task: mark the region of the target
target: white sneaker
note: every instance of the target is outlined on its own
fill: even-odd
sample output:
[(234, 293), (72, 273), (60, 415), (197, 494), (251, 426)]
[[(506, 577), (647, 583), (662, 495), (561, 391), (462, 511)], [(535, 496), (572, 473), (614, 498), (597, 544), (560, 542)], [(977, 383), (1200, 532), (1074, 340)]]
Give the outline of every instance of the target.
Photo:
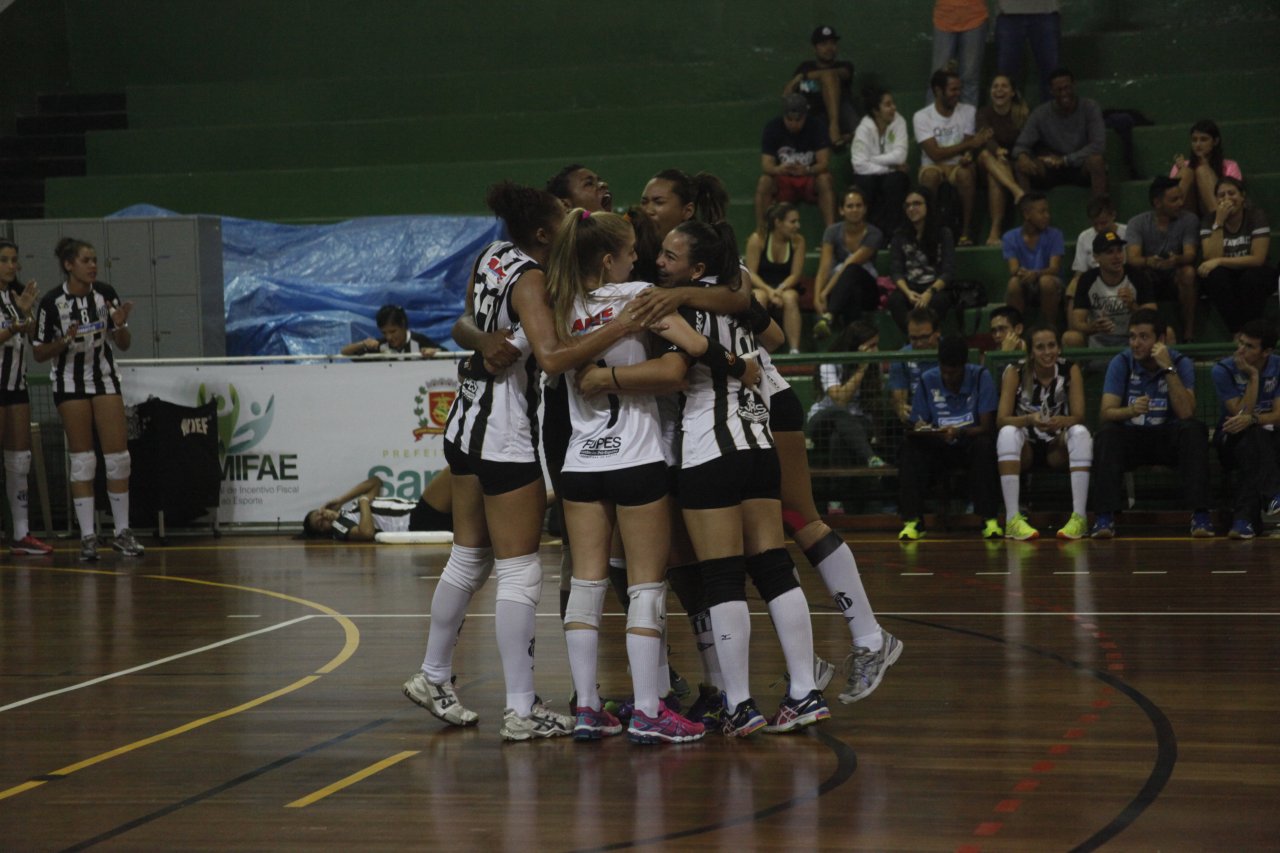
[(442, 721), (455, 726), (472, 726), (478, 722), (478, 714), (462, 706), (453, 687), (452, 681), (444, 683), (432, 683), (421, 670), (403, 684), (403, 692), (410, 700), (424, 708)]
[(542, 704), (534, 704), (528, 717), (518, 716), (514, 710), (509, 708), (504, 710), (504, 717), (500, 732), (502, 739), (510, 741), (523, 741), (535, 738), (546, 738), (572, 735), (575, 727), (575, 719), (552, 711)]
[(824, 691), (836, 672), (836, 666), (815, 654), (814, 657), (814, 679), (815, 685), (818, 691)]
[(839, 694), (839, 700), (846, 704), (854, 703), (868, 696), (877, 688), (883, 677), (886, 669), (898, 659), (902, 651), (903, 644), (887, 631), (881, 629), (883, 643), (880, 650), (873, 652), (864, 647), (854, 646), (852, 651), (845, 664), (849, 672), (846, 691)]

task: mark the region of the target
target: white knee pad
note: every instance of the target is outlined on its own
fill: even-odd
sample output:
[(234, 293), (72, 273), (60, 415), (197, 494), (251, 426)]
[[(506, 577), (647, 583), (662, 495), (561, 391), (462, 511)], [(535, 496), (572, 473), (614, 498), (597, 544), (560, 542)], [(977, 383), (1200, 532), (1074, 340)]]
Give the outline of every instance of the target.
[(628, 592), (630, 602), (627, 613), (627, 629), (647, 629), (662, 633), (665, 623), (666, 584), (662, 582), (631, 585)]
[(498, 584), (496, 599), (536, 607), (540, 599), (542, 576), (542, 570), (538, 553), (518, 557), (496, 560), (494, 566)]
[(609, 584), (607, 579), (594, 581), (575, 578), (571, 582), (571, 587), (564, 618), (564, 624), (584, 624), (598, 629), (603, 610), (605, 597)]
[(489, 576), (494, 564), (491, 548), (474, 548), (455, 544), (451, 550), (450, 556), (442, 572), (441, 581), (447, 583), (472, 595), (481, 588)]
[(1087, 468), (1091, 466), (1093, 445), (1092, 437), (1087, 427), (1080, 425), (1074, 425), (1067, 430), (1066, 439), (1070, 468)]
[(30, 470), (32, 455), (31, 451), (10, 451), (6, 450), (4, 453), (4, 469), (9, 474), (25, 478), (28, 474)]
[(69, 454), (70, 464), (70, 481), (75, 482), (93, 482), (96, 471), (96, 455), (92, 452), (78, 452)]
[(104, 454), (104, 469), (109, 480), (127, 480), (131, 472), (131, 458), (128, 450), (114, 453)]
[(1026, 429), (1012, 426), (1005, 426), (998, 431), (996, 445), (998, 462), (1013, 462), (1020, 461), (1022, 450), (1027, 438)]

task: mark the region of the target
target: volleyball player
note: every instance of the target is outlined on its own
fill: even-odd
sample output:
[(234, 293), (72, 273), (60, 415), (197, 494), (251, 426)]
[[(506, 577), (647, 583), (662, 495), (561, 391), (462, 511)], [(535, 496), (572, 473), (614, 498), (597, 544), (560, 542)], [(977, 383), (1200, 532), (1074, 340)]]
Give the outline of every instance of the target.
[(32, 456), (30, 448), (30, 410), (26, 376), (26, 342), (34, 328), (33, 308), (38, 297), (38, 287), (33, 280), (22, 286), (17, 277), (21, 268), (16, 244), (0, 239), (0, 354), (0, 430), (3, 442), (6, 494), (13, 521), (9, 551), (15, 555), (46, 555), (52, 553), (52, 547), (31, 535), (29, 527), (28, 498), (28, 476)]
[(130, 458), (121, 388), (113, 357), (113, 346), (126, 351), (132, 343), (128, 319), (134, 303), (120, 301), (111, 285), (97, 281), (98, 261), (93, 245), (69, 237), (61, 239), (54, 250), (66, 277), (62, 285), (44, 296), (39, 305), (33, 341), (36, 362), (54, 361), (51, 373), (54, 400), (64, 427), (70, 464), (71, 493), (81, 536), (80, 560), (98, 560), (94, 499), (96, 463), (93, 438), (96, 431), (101, 447), (114, 526), (113, 548), (126, 556), (143, 556), (144, 550), (129, 528), (129, 492)]
[[(804, 410), (799, 398), (768, 357), (767, 349), (782, 344), (782, 333), (758, 304), (753, 302), (752, 331), (764, 345), (759, 354), (762, 376), (759, 387), (768, 407), (770, 429), (781, 464), (782, 515), (785, 526), (823, 580), (836, 606), (845, 618), (851, 637), (851, 651), (844, 664), (848, 674), (845, 690), (838, 697), (847, 705), (866, 697), (878, 687), (886, 671), (900, 656), (903, 644), (879, 625), (862, 583), (855, 558), (847, 543), (825, 523), (815, 506), (804, 431)], [(645, 323), (695, 299), (728, 288), (679, 287), (650, 291), (632, 305)], [(814, 681), (819, 690), (826, 688), (836, 669), (820, 657), (813, 658)], [(706, 686), (700, 689), (700, 701), (704, 705), (715, 697)], [(660, 200), (675, 193), (660, 184), (655, 194)], [(656, 208), (670, 219), (671, 203)], [(686, 206), (692, 216), (693, 204)]]
[[(686, 314), (695, 330), (718, 346), (722, 361), (693, 362), (690, 354), (674, 351), (643, 364), (613, 370), (615, 388), (628, 389), (689, 379), (683, 398), (678, 494), (685, 522), (698, 559), (724, 691), (725, 712), (721, 728), (728, 736), (746, 736), (764, 727), (773, 732), (790, 731), (829, 717), (829, 711), (813, 680), (812, 630), (807, 605), (784, 545), (779, 499), (780, 473), (763, 400), (741, 379), (745, 365), (741, 357), (757, 349), (752, 333), (729, 316), (696, 310)], [(676, 282), (696, 282), (713, 275), (716, 281), (740, 286), (736, 243), (726, 223), (684, 222), (667, 234), (657, 263), (662, 277)], [(765, 600), (779, 637), (792, 677), (776, 716), (766, 723), (749, 691), (748, 654), (751, 626), (745, 598), (745, 578), (749, 574)], [(598, 390), (604, 371), (596, 368), (583, 390)]]
[(621, 337), (640, 328), (627, 314), (570, 344), (561, 344), (554, 330), (543, 270), (564, 211), (558, 200), (548, 192), (503, 181), (489, 188), (486, 203), (503, 221), (511, 240), (494, 241), (478, 256), (467, 291), (466, 309), (453, 328), (456, 342), (476, 353), (460, 366), (460, 384), (445, 427), (445, 453), (453, 478), (454, 545), (433, 597), (427, 647), (423, 665), (403, 686), (408, 697), (451, 725), (475, 725), (479, 715), (461, 705), (452, 686), (452, 651), (470, 599), (493, 570), (498, 576), (495, 622), (506, 687), (506, 705), (500, 735), (509, 741), (571, 734), (574, 721), (537, 703), (533, 685), (534, 620), (543, 580), (538, 548), (547, 499), (537, 452), (540, 368), (557, 373), (597, 356)]
[(307, 513), (303, 521), (304, 536), (315, 537), (330, 535), (337, 540), (355, 542), (374, 540), (378, 532), (428, 532), (452, 530), (452, 474), (446, 467), (432, 478), (417, 501), (379, 497), (384, 484), (381, 478), (372, 476), (342, 495)]
[[(566, 526), (576, 549), (575, 565), (564, 623), (576, 698), (574, 737), (586, 740), (620, 733), (622, 723), (604, 708), (596, 688), (598, 633), (606, 593), (610, 553), (616, 530), (621, 534), (629, 580), (626, 642), (634, 695), (627, 736), (633, 743), (686, 742), (703, 737), (704, 725), (682, 718), (659, 700), (659, 665), (664, 639), (666, 585), (664, 579), (669, 548), (669, 515), (666, 473), (656, 401), (651, 395), (609, 394), (588, 398), (571, 389), (569, 396), (572, 431), (560, 479)], [(635, 233), (623, 216), (572, 209), (553, 243), (548, 283), (560, 336), (567, 340), (612, 322), (633, 296), (651, 285), (629, 280), (635, 259)], [(594, 364), (611, 370), (646, 360), (646, 335), (632, 333), (602, 353)], [(562, 376), (562, 383), (573, 389), (574, 370)]]

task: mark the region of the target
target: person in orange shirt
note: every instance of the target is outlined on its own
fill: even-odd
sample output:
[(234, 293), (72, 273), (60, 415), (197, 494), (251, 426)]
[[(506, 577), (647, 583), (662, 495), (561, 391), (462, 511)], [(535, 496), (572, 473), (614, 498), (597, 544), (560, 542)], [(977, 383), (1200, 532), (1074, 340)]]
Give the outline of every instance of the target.
[[(988, 12), (986, 0), (935, 0), (933, 12), (934, 38), (931, 71), (943, 68), (954, 60), (962, 81), (961, 102), (977, 107), (978, 103), (981, 71), (986, 43)], [(932, 93), (927, 93), (926, 101), (932, 99)]]

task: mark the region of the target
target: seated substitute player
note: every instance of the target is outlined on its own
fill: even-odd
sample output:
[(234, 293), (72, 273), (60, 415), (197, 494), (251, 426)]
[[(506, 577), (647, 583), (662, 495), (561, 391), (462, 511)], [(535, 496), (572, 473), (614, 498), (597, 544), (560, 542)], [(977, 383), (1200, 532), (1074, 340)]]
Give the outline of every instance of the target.
[(1131, 276), (1126, 263), (1126, 248), (1123, 235), (1117, 231), (1104, 231), (1093, 238), (1092, 253), (1096, 266), (1080, 275), (1069, 315), (1070, 330), (1063, 335), (1063, 344), (1067, 347), (1117, 347), (1127, 345), (1127, 332), (1131, 313), (1137, 308), (1156, 309), (1154, 289), (1145, 277)]
[(1068, 521), (1057, 533), (1058, 538), (1076, 540), (1086, 535), (1088, 528), (1086, 516), (1093, 439), (1083, 423), (1085, 415), (1084, 383), (1079, 366), (1063, 358), (1057, 333), (1053, 328), (1043, 324), (1030, 332), (1031, 357), (1006, 367), (1002, 379), (998, 415), (997, 457), (1000, 482), (1006, 509), (1006, 538), (1021, 540), (1037, 539), (1039, 533), (1019, 510), (1020, 474), (1035, 467), (1063, 468), (1070, 466), (1072, 513)]
[(1212, 537), (1214, 533), (1208, 508), (1208, 433), (1205, 424), (1195, 417), (1194, 366), (1191, 359), (1165, 346), (1158, 313), (1151, 309), (1138, 309), (1129, 318), (1129, 349), (1115, 356), (1107, 368), (1100, 410), (1100, 425), (1094, 441), (1094, 502), (1097, 513), (1091, 535), (1095, 538), (1110, 538), (1115, 535), (1115, 515), (1123, 504), (1123, 473), (1141, 465), (1162, 465), (1177, 468), (1185, 504), (1193, 510), (1189, 532), (1194, 538)]
[(954, 468), (966, 469), (975, 511), (984, 519), (983, 538), (1001, 538), (1005, 534), (996, 517), (995, 417), (997, 398), (994, 383), (988, 371), (982, 366), (968, 363), (968, 348), (962, 337), (943, 338), (938, 351), (938, 366), (924, 373), (916, 390), (910, 416), (914, 428), (908, 430), (900, 468), (900, 514), (905, 522), (898, 539), (913, 541), (924, 535), (920, 528), (924, 494), (934, 474)]
[(1280, 421), (1280, 412), (1274, 404), (1280, 385), (1280, 357), (1274, 353), (1277, 336), (1275, 324), (1257, 317), (1247, 322), (1236, 336), (1237, 348), (1235, 353), (1220, 360), (1211, 372), (1220, 407), (1220, 421), (1214, 437), (1224, 469), (1233, 470), (1236, 479), (1232, 526), (1228, 535), (1235, 539), (1251, 539), (1256, 535), (1254, 525), (1264, 507), (1268, 516), (1280, 515), (1280, 468), (1276, 465), (1280, 447), (1277, 442), (1276, 424)]
[(429, 358), (441, 349), (440, 344), (424, 334), (409, 331), (407, 314), (404, 308), (396, 305), (384, 305), (379, 310), (375, 318), (375, 322), (382, 335), (381, 339), (368, 338), (348, 344), (341, 349), (341, 354), (345, 356), (353, 356), (379, 354), (403, 354), (416, 353)]
[(320, 537), (331, 534), (334, 539), (352, 542), (373, 541), (378, 532), (424, 532), (452, 530), (452, 504), (451, 471), (446, 467), (432, 478), (418, 501), (378, 497), (385, 483), (378, 476), (372, 476), (339, 497), (307, 513), (303, 521), (304, 537)]

